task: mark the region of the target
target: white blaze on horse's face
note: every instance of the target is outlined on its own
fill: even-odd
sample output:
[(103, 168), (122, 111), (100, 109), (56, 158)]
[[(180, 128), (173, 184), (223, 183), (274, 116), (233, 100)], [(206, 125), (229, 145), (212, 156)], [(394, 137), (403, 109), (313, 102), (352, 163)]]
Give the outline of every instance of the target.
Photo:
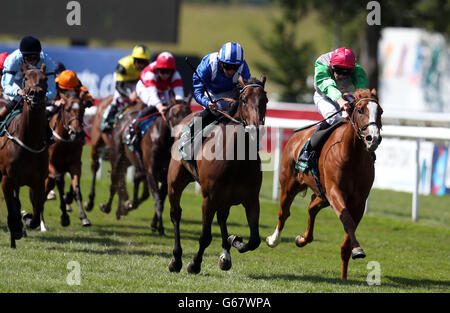
[(367, 106), (369, 113), (369, 122), (368, 131), (366, 135), (365, 136), (365, 141), (367, 148), (370, 152), (372, 152), (376, 150), (380, 142), (380, 130), (376, 123), (377, 119), (378, 109), (378, 105), (377, 103), (373, 101), (369, 101), (367, 105)]

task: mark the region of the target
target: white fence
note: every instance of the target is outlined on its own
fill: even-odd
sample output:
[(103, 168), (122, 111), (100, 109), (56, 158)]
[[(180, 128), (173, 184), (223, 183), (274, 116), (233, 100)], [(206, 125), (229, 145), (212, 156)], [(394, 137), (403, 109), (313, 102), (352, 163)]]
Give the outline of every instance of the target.
[[(381, 132), (382, 137), (415, 140), (416, 145), (415, 150), (415, 168), (410, 170), (415, 172), (414, 179), (414, 187), (412, 191), (412, 220), (415, 221), (418, 219), (419, 204), (419, 198), (420, 166), (419, 159), (420, 145), (421, 141), (427, 140), (435, 142), (450, 142), (450, 129), (442, 127), (399, 126), (397, 125), (384, 125)], [(298, 120), (274, 118), (266, 117), (266, 127), (271, 127), (276, 129), (276, 136), (274, 152), (274, 170), (272, 196), (274, 200), (278, 199), (279, 179), (280, 163), (281, 159), (282, 129), (296, 129), (317, 122), (309, 120)], [(439, 122), (449, 116), (441, 115), (441, 119), (434, 117), (434, 122)]]

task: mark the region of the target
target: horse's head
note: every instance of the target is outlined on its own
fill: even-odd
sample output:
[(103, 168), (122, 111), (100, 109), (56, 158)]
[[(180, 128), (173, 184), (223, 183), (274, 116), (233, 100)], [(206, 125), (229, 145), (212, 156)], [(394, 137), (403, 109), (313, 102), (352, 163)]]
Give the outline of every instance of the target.
[(364, 142), (368, 151), (372, 152), (376, 150), (382, 139), (380, 132), (382, 126), (381, 117), (383, 110), (379, 104), (375, 89), (370, 90), (368, 89), (357, 89), (354, 94), (355, 98), (353, 112), (351, 118), (354, 124), (357, 134)]
[(266, 79), (266, 75), (262, 75), (260, 81), (255, 78), (251, 78), (247, 83), (240, 75), (238, 80), (241, 88), (239, 99), (239, 103), (236, 115), (245, 125), (246, 127), (250, 126), (257, 127), (264, 125), (265, 121), (266, 108), (268, 100), (266, 93), (264, 89)]
[(73, 90), (74, 91), (70, 90), (64, 93), (61, 93), (61, 98), (64, 100), (64, 104), (61, 108), (60, 113), (60, 119), (63, 127), (69, 136), (71, 142), (77, 139), (82, 139), (84, 135), (83, 127), (83, 123), (84, 113), (85, 109), (81, 99), (80, 99), (77, 91)]
[(184, 100), (175, 100), (174, 96), (173, 98), (172, 98), (171, 96), (171, 103), (165, 115), (170, 127), (172, 128), (179, 124), (184, 118), (185, 117), (191, 113), (192, 113), (190, 105), (190, 99), (187, 101), (183, 99)]
[(22, 88), (25, 94), (24, 96), (25, 102), (29, 104), (32, 110), (40, 104), (45, 107), (44, 101), (47, 90), (47, 78), (45, 74), (44, 74), (46, 66), (44, 62), (40, 69), (35, 67), (23, 64), (21, 66), (22, 71), (24, 75)]

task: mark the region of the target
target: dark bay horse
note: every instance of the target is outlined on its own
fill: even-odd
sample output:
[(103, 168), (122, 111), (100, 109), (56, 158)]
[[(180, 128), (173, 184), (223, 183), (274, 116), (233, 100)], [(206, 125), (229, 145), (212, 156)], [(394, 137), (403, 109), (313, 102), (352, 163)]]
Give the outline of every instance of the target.
[[(97, 176), (96, 174), (100, 166), (100, 159), (109, 160), (110, 158), (111, 135), (104, 133), (100, 128), (101, 123), (104, 112), (108, 106), (113, 102), (113, 95), (112, 95), (102, 100), (98, 105), (94, 118), (90, 135), (91, 149), (91, 161), (92, 182), (88, 200), (84, 206), (87, 211), (91, 211), (93, 209), (95, 197), (96, 180)], [(145, 105), (139, 99), (128, 108), (125, 113), (129, 113), (135, 110), (141, 110)], [(142, 173), (136, 172), (135, 179), (135, 185), (137, 189), (141, 181), (145, 180), (145, 177)], [(145, 186), (142, 198), (148, 197), (148, 191)]]
[(132, 113), (120, 120), (117, 126), (113, 132), (114, 139), (111, 148), (111, 162), (112, 163), (110, 197), (108, 203), (101, 209), (108, 213), (115, 193), (118, 192), (119, 198), (118, 208), (116, 212), (117, 219), (122, 215), (127, 215), (129, 210), (135, 209), (144, 199), (137, 198), (136, 187), (134, 194), (132, 203), (128, 203), (128, 194), (126, 190), (125, 175), (126, 170), (131, 164), (137, 169), (143, 167), (140, 171), (145, 172), (146, 182), (155, 200), (155, 211), (151, 226), (152, 231), (158, 230), (160, 235), (164, 235), (164, 230), (162, 218), (163, 208), (164, 202), (167, 195), (167, 173), (170, 160), (171, 147), (174, 141), (174, 129), (185, 117), (191, 113), (190, 105), (185, 102), (176, 103), (173, 97), (172, 102), (168, 107), (164, 115), (155, 112), (156, 118), (145, 133), (140, 142), (140, 148), (142, 152), (142, 161), (138, 160), (136, 154), (129, 149), (127, 145), (122, 143), (121, 139), (130, 122), (136, 117), (137, 112)]
[[(221, 232), (223, 252), (219, 259), (219, 267), (223, 270), (229, 270), (231, 266), (230, 248), (233, 244), (240, 253), (256, 249), (260, 245), (259, 226), (259, 217), (260, 211), (259, 194), (262, 181), (261, 162), (257, 150), (258, 136), (252, 136), (248, 129), (256, 131), (260, 126), (264, 125), (266, 107), (268, 100), (264, 88), (266, 77), (262, 76), (260, 81), (254, 78), (245, 83), (240, 76), (239, 81), (241, 89), (239, 98), (235, 104), (237, 108), (233, 116), (233, 120), (226, 124), (220, 123), (215, 126), (214, 135), (206, 138), (198, 152), (194, 152), (195, 168), (180, 158), (177, 149), (173, 149), (168, 174), (168, 194), (171, 206), (170, 215), (174, 228), (175, 240), (173, 253), (174, 257), (169, 265), (169, 271), (174, 272), (180, 272), (182, 265), (182, 251), (180, 237), (180, 223), (182, 210), (180, 204), (181, 195), (188, 183), (197, 180), (200, 184), (203, 197), (202, 210), (202, 231), (199, 241), (199, 249), (187, 268), (188, 273), (198, 274), (201, 269), (202, 258), (205, 250), (212, 241), (211, 224), (216, 213)], [(233, 235), (229, 237), (226, 223), (231, 205), (244, 205), (250, 230), (250, 238), (248, 243), (244, 243), (243, 238)], [(181, 124), (186, 125), (195, 117), (195, 113), (186, 118)], [(243, 141), (244, 145), (238, 145), (238, 141)], [(175, 141), (174, 148), (178, 145)]]
[[(90, 226), (91, 224), (87, 217), (82, 205), (82, 197), (80, 188), (81, 166), (81, 160), (85, 134), (83, 130), (83, 122), (85, 105), (75, 90), (67, 95), (61, 93), (60, 95), (64, 102), (58, 113), (53, 116), (50, 121), (50, 126), (53, 131), (53, 135), (55, 139), (55, 143), (49, 147), (49, 175), (46, 180), (45, 189), (46, 195), (53, 189), (56, 183), (60, 196), (60, 207), (62, 214), (60, 222), (62, 226), (67, 226), (71, 223), (66, 211), (66, 201), (67, 197), (64, 197), (64, 177), (65, 173), (69, 173), (71, 177), (71, 186), (69, 196), (73, 194), (78, 206), (80, 219), (83, 226)], [(41, 222), (41, 231), (43, 227)]]
[(11, 247), (16, 248), (15, 240), (21, 239), (23, 235), (23, 225), (21, 219), (21, 206), (19, 196), (20, 187), (26, 185), (30, 187), (30, 198), (33, 209), (33, 213), (30, 218), (25, 220), (27, 226), (33, 229), (39, 226), (42, 217), (45, 197), (44, 183), (48, 173), (48, 149), (45, 141), (47, 125), (45, 113), (45, 96), (47, 88), (47, 78), (45, 74), (45, 64), (40, 68), (28, 67), (22, 63), (22, 70), (24, 74), (24, 84), (23, 89), (25, 93), (23, 111), (12, 122), (8, 128), (6, 134), (0, 138), (0, 169), (2, 180), (2, 188), (8, 211), (8, 226), (11, 236)]
[(344, 124), (335, 129), (325, 143), (320, 154), (318, 165), (320, 176), (320, 181), (325, 198), (322, 197), (313, 177), (295, 169), (295, 165), (302, 147), (311, 135), (315, 129), (308, 129), (296, 133), (290, 138), (283, 151), (280, 175), (281, 192), (280, 199), (280, 209), (278, 213), (278, 224), (273, 234), (266, 238), (266, 242), (271, 248), (279, 244), (281, 232), (290, 213), (290, 207), (295, 197), (299, 192), (306, 191), (308, 187), (314, 191), (308, 208), (309, 216), (307, 228), (305, 234), (297, 236), (295, 242), (297, 246), (302, 247), (313, 241), (313, 232), (315, 217), (321, 209), (330, 205), (343, 224), (345, 234), (345, 238), (341, 248), (342, 267), (341, 278), (346, 280), (349, 259), (364, 258), (365, 254), (355, 236), (356, 229), (364, 213), (365, 204), (374, 180), (374, 160), (372, 156), (381, 141), (380, 130), (382, 126), (381, 121), (382, 109), (378, 103), (375, 89), (359, 89), (354, 94), (355, 98), (351, 116)]

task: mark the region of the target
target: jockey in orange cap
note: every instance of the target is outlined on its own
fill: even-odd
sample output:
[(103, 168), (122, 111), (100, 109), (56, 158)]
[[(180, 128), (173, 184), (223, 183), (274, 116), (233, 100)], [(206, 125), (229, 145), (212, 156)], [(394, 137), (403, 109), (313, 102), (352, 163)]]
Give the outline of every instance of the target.
[(94, 104), (94, 100), (87, 90), (81, 83), (75, 72), (70, 70), (63, 70), (58, 76), (55, 80), (56, 84), (57, 91), (57, 95), (52, 103), (46, 107), (48, 119), (52, 115), (58, 110), (60, 106), (64, 104), (64, 100), (60, 96), (61, 94), (65, 94), (69, 95), (75, 92), (77, 96), (79, 96), (83, 102), (85, 108), (90, 107)]

